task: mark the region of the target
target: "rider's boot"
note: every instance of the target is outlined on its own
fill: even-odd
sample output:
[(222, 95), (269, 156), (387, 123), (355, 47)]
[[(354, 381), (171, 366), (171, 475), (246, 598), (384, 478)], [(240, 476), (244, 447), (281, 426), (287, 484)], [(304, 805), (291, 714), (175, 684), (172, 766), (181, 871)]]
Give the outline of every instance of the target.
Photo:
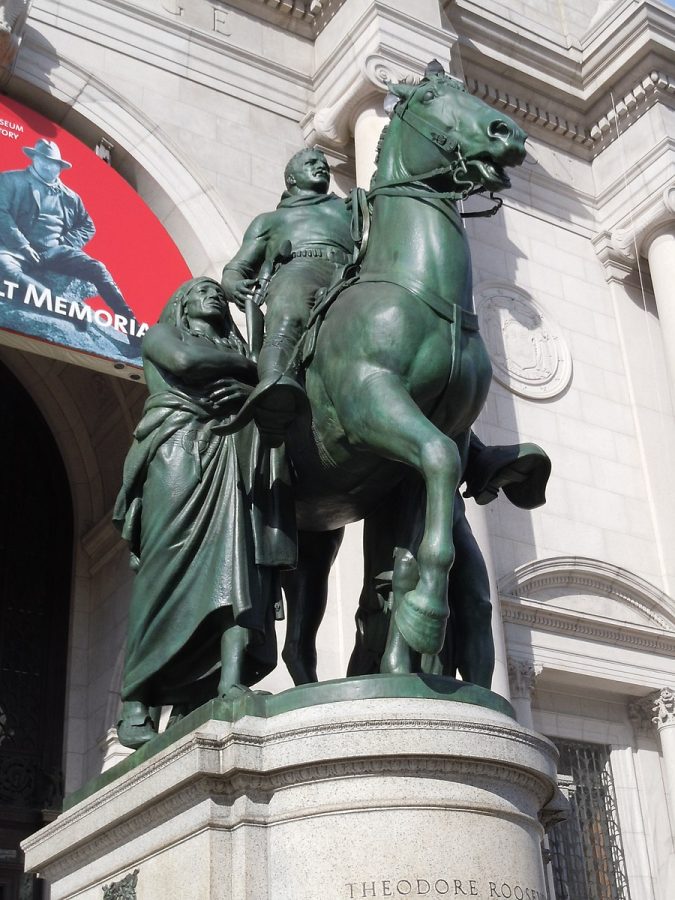
[(470, 441), (469, 456), (465, 472), (466, 489), (463, 497), (473, 497), (479, 505), (484, 505), (496, 499), (500, 487), (512, 504), (525, 509), (532, 509), (545, 504), (545, 490), (551, 470), (550, 458), (538, 445), (531, 443), (509, 445), (485, 446), (472, 432)]
[(227, 434), (237, 431), (254, 418), (258, 427), (263, 444), (270, 447), (278, 447), (283, 443), (287, 429), (298, 414), (307, 408), (306, 393), (299, 380), (299, 342), (302, 332), (302, 323), (286, 317), (275, 332), (267, 335), (258, 359), (259, 382), (239, 412), (228, 424), (215, 426), (213, 432)]

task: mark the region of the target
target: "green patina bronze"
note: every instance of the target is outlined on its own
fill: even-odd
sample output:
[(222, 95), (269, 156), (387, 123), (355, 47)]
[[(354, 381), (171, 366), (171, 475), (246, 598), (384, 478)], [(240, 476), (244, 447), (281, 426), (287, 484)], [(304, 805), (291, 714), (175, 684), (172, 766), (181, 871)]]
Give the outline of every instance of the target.
[[(476, 191), (498, 191), (510, 184), (503, 167), (523, 162), (525, 134), (512, 120), (468, 94), (456, 80), (435, 69), (418, 85), (392, 85), (398, 101), (380, 151), (377, 169), (369, 194), (372, 210), (368, 243), (356, 278), (326, 311), (305, 382), (312, 413), (312, 432), (297, 418), (287, 432), (286, 445), (294, 465), (298, 524), (303, 533), (333, 533), (347, 523), (371, 515), (413, 471), (422, 487), (410, 515), (402, 514), (389, 537), (415, 557), (414, 573), (408, 565), (391, 621), (392, 639), (398, 648), (390, 654), (390, 669), (403, 672), (411, 665), (410, 652), (434, 656), (443, 648), (449, 611), (447, 596), (448, 575), (454, 560), (455, 497), (467, 463), (471, 427), (486, 398), (492, 371), (473, 310), (470, 251), (456, 201)], [(313, 559), (307, 562), (301, 537), (298, 579), (303, 579), (303, 568), (316, 566), (318, 539), (309, 540)], [(326, 556), (335, 549), (327, 540)]]
[(175, 716), (239, 685), (255, 683), (277, 665), (273, 610), (280, 605), (279, 568), (295, 565), (294, 519), (283, 514), (289, 509), (289, 482), (282, 454), (262, 448), (256, 428), (252, 425), (231, 436), (216, 434), (213, 427), (227, 420), (251, 391), (257, 369), (246, 354), (246, 345), (233, 324), (220, 286), (208, 278), (198, 278), (184, 284), (169, 301), (157, 325), (150, 329), (143, 343), (144, 370), (150, 394), (125, 464), (123, 484), (113, 516), (129, 544), (136, 573), (129, 617), (127, 649), (122, 688), (123, 714), (117, 730), (122, 744), (137, 748), (156, 734), (151, 708), (173, 704)]
[[(200, 278), (181, 288), (145, 340), (144, 361), (150, 396), (127, 463), (115, 517), (131, 544), (138, 568), (131, 610), (120, 739), (129, 746), (141, 746), (155, 734), (152, 707), (173, 703), (175, 720), (214, 696), (232, 698), (275, 665), (272, 609), (279, 604), (279, 575), (293, 566), (296, 547), (292, 503), (297, 517), (297, 569), (282, 574), (290, 616), (284, 658), (297, 685), (316, 680), (315, 634), (325, 607), (328, 573), (347, 523), (366, 518), (366, 577), (350, 674), (427, 672), (427, 677), (463, 675), (462, 696), (486, 704), (494, 660), (490, 623), (489, 587), (484, 562), (466, 521), (460, 483), (482, 504), (508, 488), (512, 502), (527, 508), (541, 504), (550, 463), (535, 445), (485, 448), (470, 431), (489, 390), (491, 368), (472, 305), (471, 259), (457, 201), (474, 193), (499, 191), (510, 184), (503, 168), (523, 162), (525, 133), (510, 119), (470, 95), (435, 63), (419, 85), (391, 85), (397, 102), (381, 148), (369, 196), (355, 195), (350, 206), (328, 192), (330, 170), (322, 153), (311, 149), (295, 155), (286, 167), (286, 190), (277, 209), (253, 221), (235, 258), (224, 268), (223, 296), (246, 311), (250, 349), (236, 332), (217, 285)], [(291, 704), (301, 705), (324, 694), (298, 690)], [(352, 264), (359, 212), (363, 237), (356, 265)], [(291, 500), (282, 443), (294, 471)], [(235, 702), (273, 704), (245, 692)], [(267, 303), (264, 342), (260, 305)]]

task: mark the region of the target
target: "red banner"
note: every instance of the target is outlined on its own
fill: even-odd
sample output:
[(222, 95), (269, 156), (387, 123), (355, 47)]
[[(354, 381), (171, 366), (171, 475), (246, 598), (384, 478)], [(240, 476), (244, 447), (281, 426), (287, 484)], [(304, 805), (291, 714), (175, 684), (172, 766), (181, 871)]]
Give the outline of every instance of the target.
[(141, 366), (140, 341), (147, 328), (155, 323), (170, 294), (192, 274), (172, 240), (158, 220), (128, 183), (93, 151), (56, 124), (11, 99), (0, 100), (0, 341), (72, 359), (74, 351), (81, 363), (106, 368), (107, 363)]

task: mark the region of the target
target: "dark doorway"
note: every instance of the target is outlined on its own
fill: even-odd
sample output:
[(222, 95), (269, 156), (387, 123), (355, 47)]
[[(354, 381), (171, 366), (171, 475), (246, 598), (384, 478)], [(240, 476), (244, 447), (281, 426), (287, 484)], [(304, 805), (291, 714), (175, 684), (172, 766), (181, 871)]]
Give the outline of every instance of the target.
[(40, 883), (24, 874), (19, 842), (54, 817), (62, 802), (62, 756), (64, 705), (73, 528), (72, 506), (64, 464), (50, 430), (27, 392), (10, 372), (0, 364), (0, 421), (3, 435), (0, 450), (0, 900), (34, 900), (40, 896)]

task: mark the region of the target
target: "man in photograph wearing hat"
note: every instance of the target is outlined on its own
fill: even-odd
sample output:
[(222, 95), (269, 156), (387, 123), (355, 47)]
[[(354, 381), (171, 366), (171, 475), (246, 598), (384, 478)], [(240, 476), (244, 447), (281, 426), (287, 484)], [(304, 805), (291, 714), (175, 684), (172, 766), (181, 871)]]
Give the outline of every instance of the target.
[(95, 234), (95, 226), (80, 197), (60, 181), (61, 172), (72, 164), (63, 159), (58, 144), (40, 137), (34, 147), (22, 148), (32, 163), (27, 168), (0, 173), (0, 279), (17, 284), (24, 290), (33, 283), (41, 293), (49, 283), (49, 275), (58, 273), (92, 283), (99, 295), (114, 313), (131, 319), (134, 315), (105, 265), (87, 254), (81, 249)]

